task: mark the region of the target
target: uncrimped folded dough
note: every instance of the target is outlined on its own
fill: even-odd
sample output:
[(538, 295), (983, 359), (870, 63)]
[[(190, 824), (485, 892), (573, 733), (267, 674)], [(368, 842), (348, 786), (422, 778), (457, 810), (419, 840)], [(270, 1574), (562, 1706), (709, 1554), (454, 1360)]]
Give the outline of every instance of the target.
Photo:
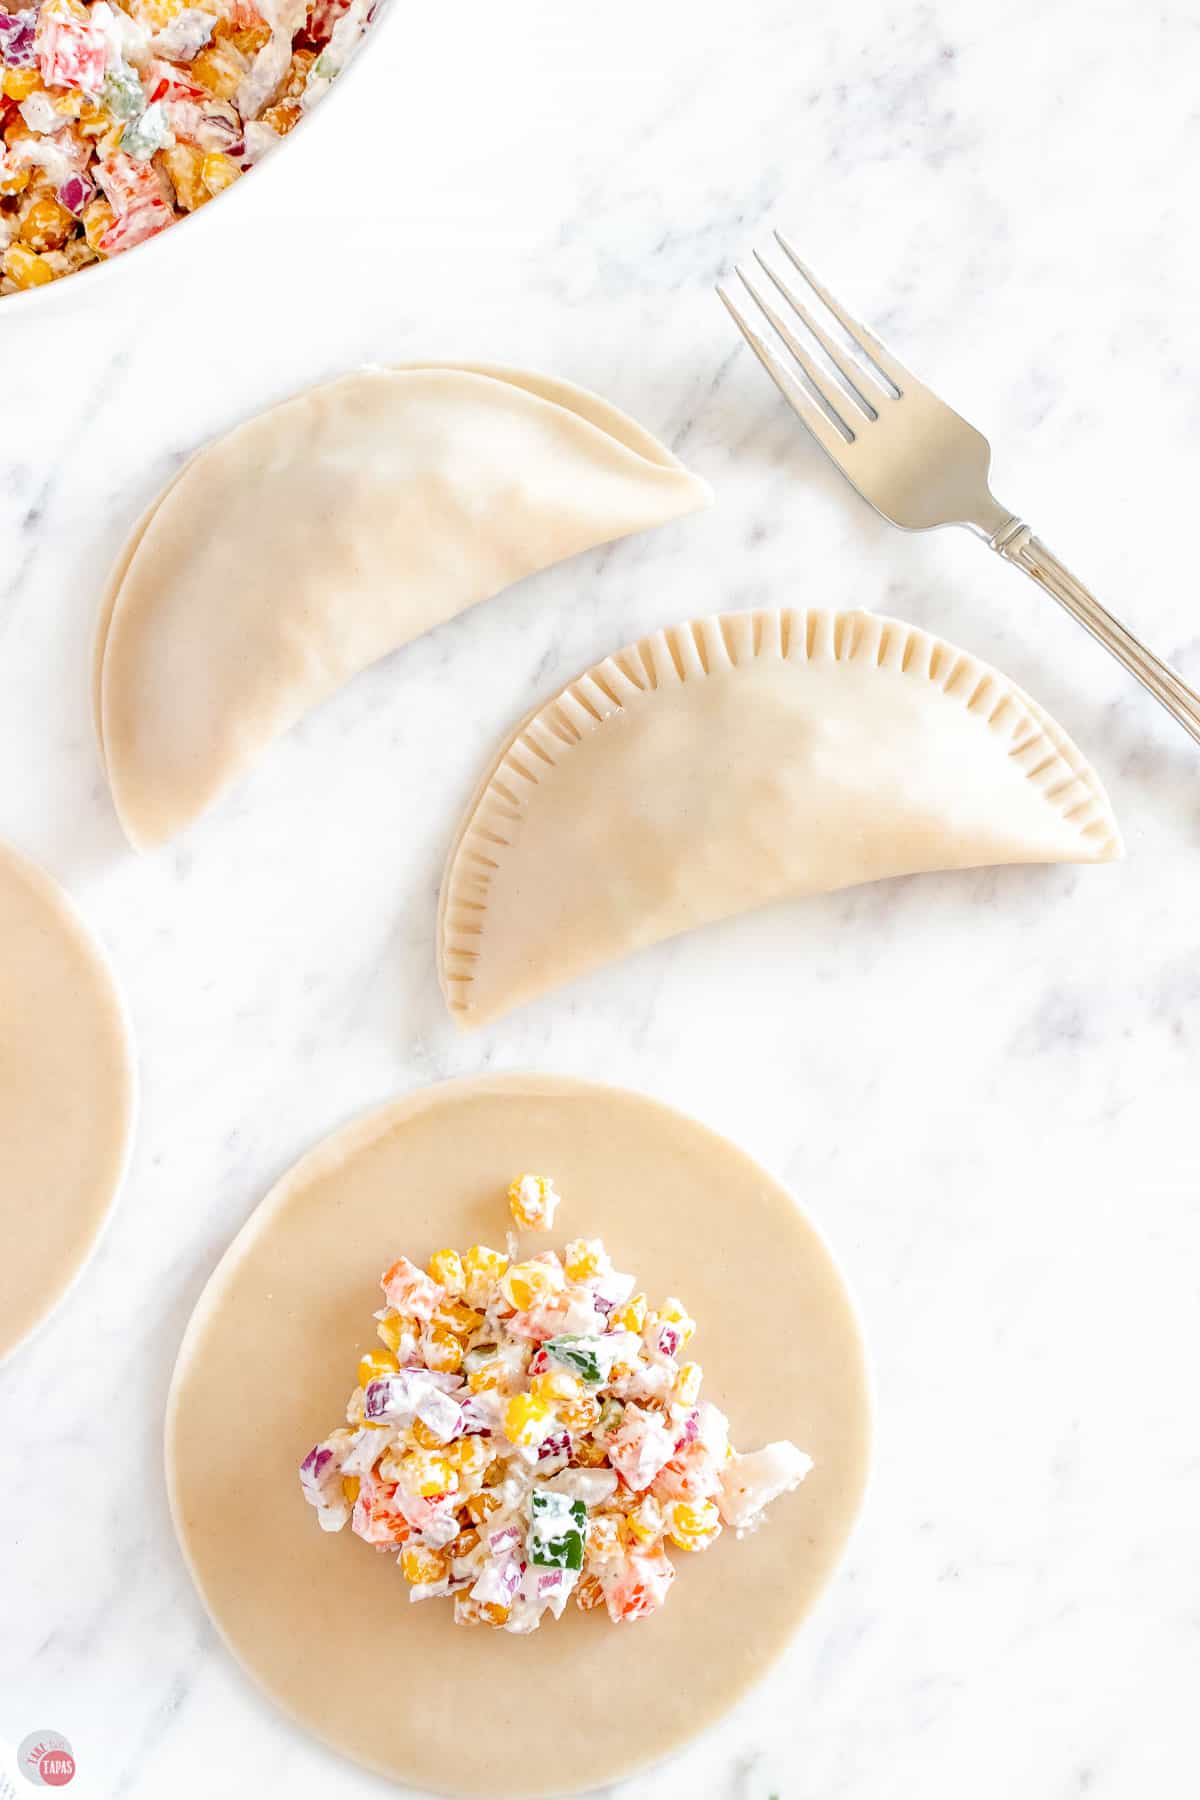
[(462, 366), (363, 370), (308, 391), (251, 420), (191, 458), (129, 536), (102, 600), (95, 653), (95, 701), (102, 751), (121, 823), (136, 847), (153, 847), (187, 826), (298, 718), (367, 665), (522, 577), (563, 558), (706, 505), (710, 490), (635, 422), (596, 397), (561, 381), (513, 371)]
[(985, 663), (904, 623), (864, 612), (769, 611), (711, 617), (660, 631), (590, 669), (525, 721), (501, 752), (460, 827), (442, 886), (438, 965), (447, 1005), (460, 1024), (480, 1025), (600, 964), (694, 927), (770, 902), (915, 872), (1011, 863), (1108, 861), (1122, 855), (1117, 825), (1100, 781), (1066, 734), (1020, 689)]
[(131, 1048), (122, 1007), (108, 967), (61, 889), (44, 873), (0, 844), (0, 1360), (13, 1350), (57, 1304), (90, 1254), (119, 1188), (132, 1128), (134, 1083)]
[[(560, 1796), (609, 1782), (672, 1749), (723, 1712), (775, 1661), (829, 1577), (857, 1513), (865, 1480), (870, 1424), (863, 1346), (852, 1306), (826, 1247), (786, 1190), (733, 1145), (684, 1116), (634, 1093), (542, 1076), (506, 1076), (438, 1085), (382, 1108), (337, 1133), (306, 1156), (255, 1211), (211, 1278), (186, 1331), (168, 1401), (166, 1452), (171, 1511), (189, 1568), (220, 1634), (250, 1675), (299, 1723), (355, 1760), (419, 1789), (478, 1797)], [(693, 1352), (705, 1368), (705, 1394), (730, 1415), (734, 1443), (745, 1449), (788, 1436), (815, 1459), (804, 1486), (774, 1503), (763, 1528), (739, 1542), (729, 1532), (702, 1557), (681, 1556), (669, 1601), (651, 1620), (619, 1626), (574, 1607), (527, 1639), (456, 1626), (448, 1603), (412, 1604), (395, 1563), (351, 1535), (325, 1535), (298, 1491), (297, 1464), (341, 1412), (357, 1358), (372, 1345), (378, 1274), (402, 1252), (422, 1261), (441, 1246), (503, 1243), (508, 1181), (526, 1167), (552, 1174), (563, 1198), (553, 1242), (597, 1234), (654, 1300), (678, 1293), (699, 1323)], [(547, 1238), (526, 1236), (524, 1254), (546, 1248)]]

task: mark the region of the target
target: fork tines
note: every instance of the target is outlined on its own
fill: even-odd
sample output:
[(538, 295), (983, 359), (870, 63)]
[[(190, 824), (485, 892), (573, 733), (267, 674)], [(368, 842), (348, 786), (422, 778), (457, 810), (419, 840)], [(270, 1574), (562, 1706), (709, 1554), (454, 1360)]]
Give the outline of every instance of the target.
[(865, 389), (869, 377), (882, 400), (900, 398), (907, 373), (873, 335), (847, 313), (804, 264), (788, 239), (776, 230), (773, 237), (792, 268), (845, 333), (854, 358), (813, 315), (791, 281), (755, 250), (755, 262), (824, 358), (821, 362), (797, 334), (792, 323), (751, 279), (745, 267), (737, 264), (736, 273), (746, 292), (793, 360), (789, 363), (758, 329), (727, 287), (718, 284), (717, 292), (749, 345), (803, 423), (832, 455), (854, 442), (862, 423), (878, 419), (878, 406)]

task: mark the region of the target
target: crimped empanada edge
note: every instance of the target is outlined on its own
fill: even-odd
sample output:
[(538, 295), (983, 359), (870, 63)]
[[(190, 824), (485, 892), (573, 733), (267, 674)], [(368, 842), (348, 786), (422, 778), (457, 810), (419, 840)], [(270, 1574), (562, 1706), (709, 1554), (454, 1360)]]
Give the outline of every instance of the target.
[(974, 656), (903, 621), (866, 611), (798, 608), (709, 615), (659, 629), (593, 665), (528, 714), (512, 732), (474, 792), (449, 852), (439, 902), (437, 942), (439, 977), (447, 1007), (460, 1025), (471, 1026), (473, 965), (479, 961), (490, 886), (506, 850), (512, 849), (511, 826), (519, 823), (544, 771), (615, 715), (662, 688), (707, 678), (713, 671), (746, 668), (768, 656), (797, 664), (873, 661), (875, 666), (926, 679), (1007, 740), (1007, 752), (1064, 822), (1074, 825), (1093, 853), (1078, 860), (1100, 862), (1120, 859), (1124, 849), (1111, 804), (1096, 772), (1066, 732), (1011, 679)]

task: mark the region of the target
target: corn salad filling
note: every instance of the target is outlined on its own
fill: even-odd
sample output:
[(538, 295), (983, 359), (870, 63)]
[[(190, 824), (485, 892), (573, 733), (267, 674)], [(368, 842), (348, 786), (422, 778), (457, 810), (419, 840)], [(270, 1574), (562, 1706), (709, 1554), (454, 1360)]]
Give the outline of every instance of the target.
[[(812, 1460), (786, 1440), (745, 1455), (732, 1449), (726, 1416), (699, 1395), (703, 1371), (685, 1353), (697, 1328), (678, 1298), (651, 1309), (632, 1276), (616, 1272), (600, 1239), (579, 1239), (521, 1261), (511, 1232), (507, 1254), (482, 1246), (437, 1251), (424, 1270), (402, 1256), (380, 1279), (387, 1305), (375, 1315), (383, 1347), (362, 1357), (344, 1426), (313, 1447), (300, 1467), (300, 1486), (324, 1530), (350, 1528), (368, 1544), (396, 1554), (412, 1601), (452, 1596), (456, 1622), (528, 1634), (549, 1614), (559, 1619), (572, 1595), (580, 1609), (604, 1609), (613, 1623), (644, 1618), (663, 1605), (675, 1576), (674, 1553), (704, 1551), (728, 1528), (739, 1536), (759, 1526), (766, 1505), (804, 1479)], [(550, 1230), (559, 1199), (549, 1178), (524, 1174), (508, 1190), (513, 1219), (521, 1230)]]
[(137, 245), (222, 193), (297, 123), (345, 65), (372, 16), (376, 0), (60, 0), (0, 0), (0, 295), (40, 285)]

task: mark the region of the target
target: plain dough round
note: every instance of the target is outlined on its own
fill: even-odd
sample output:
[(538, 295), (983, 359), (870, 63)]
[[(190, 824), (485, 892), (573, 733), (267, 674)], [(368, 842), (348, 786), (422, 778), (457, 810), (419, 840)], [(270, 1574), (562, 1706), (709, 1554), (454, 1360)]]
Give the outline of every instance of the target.
[[(245, 1669), (298, 1722), (357, 1761), (405, 1783), (463, 1796), (550, 1796), (594, 1788), (664, 1755), (723, 1713), (781, 1652), (830, 1575), (860, 1505), (868, 1460), (869, 1404), (863, 1345), (852, 1304), (825, 1244), (784, 1188), (726, 1140), (658, 1103), (625, 1091), (541, 1076), (505, 1076), (439, 1085), (391, 1104), (339, 1131), (304, 1158), (256, 1210), (213, 1274), (183, 1339), (167, 1410), (166, 1457), (172, 1511), (185, 1558), (218, 1631)], [(409, 1603), (400, 1570), (351, 1534), (324, 1535), (298, 1489), (297, 1464), (341, 1418), (358, 1356), (372, 1345), (379, 1272), (403, 1252), (423, 1261), (438, 1247), (505, 1242), (507, 1182), (524, 1168), (551, 1174), (564, 1197), (553, 1237), (525, 1240), (530, 1248), (596, 1234), (653, 1299), (678, 1294), (700, 1322), (694, 1352), (705, 1368), (705, 1394), (730, 1414), (733, 1442), (744, 1450), (789, 1436), (816, 1461), (803, 1487), (775, 1504), (763, 1529), (738, 1543), (729, 1531), (712, 1550), (680, 1564), (667, 1606), (654, 1619), (620, 1627), (573, 1607), (529, 1638), (454, 1626), (448, 1602)]]
[(57, 1304), (91, 1253), (120, 1185), (132, 1131), (134, 1080), (130, 1038), (120, 998), (107, 965), (64, 893), (48, 876), (0, 844), (0, 1360), (13, 1350)]

